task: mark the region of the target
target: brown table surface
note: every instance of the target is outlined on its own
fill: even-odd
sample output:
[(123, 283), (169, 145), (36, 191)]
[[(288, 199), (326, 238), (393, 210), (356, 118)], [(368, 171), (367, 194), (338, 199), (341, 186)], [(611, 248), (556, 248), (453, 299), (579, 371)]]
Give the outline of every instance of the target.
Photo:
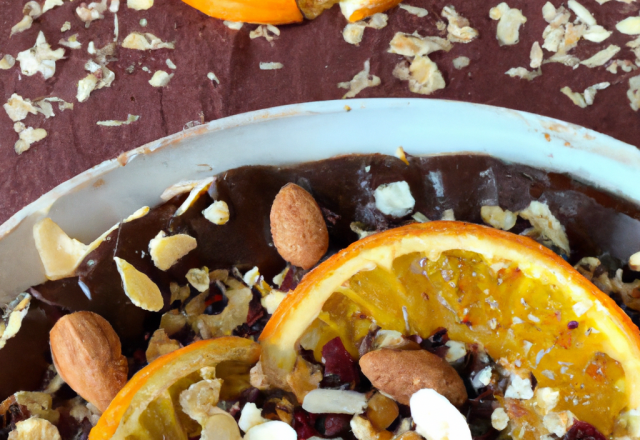
[[(489, 19), (489, 9), (500, 2), (466, 2), (459, 0), (407, 0), (408, 4), (427, 8), (430, 14), (422, 19), (396, 8), (388, 12), (390, 24), (382, 30), (366, 29), (363, 41), (358, 47), (345, 42), (341, 34), (346, 22), (336, 6), (314, 21), (280, 27), (282, 35), (271, 44), (263, 38), (251, 40), (248, 33), (257, 26), (247, 24), (238, 32), (176, 0), (155, 0), (155, 5), (147, 11), (129, 10), (123, 0), (118, 13), (120, 42), (132, 31), (150, 32), (165, 41), (175, 41), (175, 50), (137, 51), (118, 47), (117, 59), (107, 66), (117, 75), (112, 87), (94, 91), (86, 102), (79, 104), (75, 98), (78, 81), (88, 75), (83, 66), (91, 57), (86, 48), (90, 40), (99, 48), (114, 40), (114, 16), (110, 12), (87, 28), (73, 13), (81, 0), (72, 1), (45, 13), (25, 32), (10, 37), (10, 27), (21, 20), (23, 1), (0, 0), (0, 53), (14, 55), (33, 46), (38, 32), (42, 30), (54, 50), (59, 40), (76, 33), (83, 46), (78, 50), (66, 49), (66, 58), (57, 62), (55, 76), (47, 81), (39, 74), (29, 77), (20, 74), (19, 64), (7, 71), (0, 71), (0, 99), (4, 104), (14, 92), (28, 99), (55, 96), (75, 104), (74, 109), (60, 112), (54, 104), (56, 116), (46, 120), (42, 114), (28, 116), (24, 124), (47, 129), (48, 136), (19, 157), (12, 148), (18, 137), (8, 116), (0, 109), (0, 223), (8, 219), (16, 211), (60, 183), (97, 164), (143, 144), (182, 130), (187, 122), (202, 119), (208, 121), (248, 111), (286, 104), (341, 98), (346, 91), (337, 87), (338, 82), (349, 81), (370, 58), (372, 73), (382, 78), (381, 86), (363, 90), (357, 98), (386, 97), (422, 97), (409, 91), (407, 83), (394, 78), (391, 72), (402, 57), (387, 52), (390, 40), (397, 31), (441, 36), (436, 27), (443, 5), (452, 4), (479, 32), (479, 38), (468, 44), (455, 44), (451, 51), (431, 54), (444, 76), (448, 87), (429, 96), (508, 107), (566, 120), (610, 135), (640, 147), (640, 113), (631, 110), (627, 96), (628, 79), (640, 72), (611, 74), (602, 67), (590, 69), (582, 65), (576, 69), (555, 63), (542, 65), (543, 75), (531, 81), (508, 77), (505, 73), (510, 67), (529, 67), (529, 53), (533, 41), (543, 42), (542, 33), (547, 23), (542, 19), (542, 0), (510, 0), (508, 6), (520, 8), (527, 19), (517, 45), (500, 47), (496, 38), (496, 21)], [(572, 52), (582, 60), (613, 43), (623, 48), (614, 59), (636, 59), (625, 43), (634, 38), (615, 32), (615, 24), (623, 17), (639, 14), (640, 3), (627, 4), (613, 0), (600, 6), (595, 0), (581, 0), (601, 25), (615, 33), (601, 44), (582, 40)], [(613, 85), (597, 94), (593, 105), (581, 110), (558, 90), (567, 85), (577, 92), (604, 80)], [(178, 67), (172, 80), (166, 88), (154, 88), (147, 83), (155, 70), (170, 71), (165, 63), (168, 57)], [(97, 120), (125, 120), (130, 113), (141, 117), (131, 125), (116, 127), (96, 126)], [(458, 71), (452, 66), (452, 59), (461, 56), (470, 57), (471, 65)], [(259, 62), (283, 62), (282, 70), (261, 71)], [(214, 72), (220, 80), (219, 86), (207, 78), (207, 72)], [(61, 34), (60, 28), (66, 20), (71, 22), (71, 30)], [(149, 24), (143, 28), (139, 23), (143, 17)], [(125, 71), (133, 65), (133, 74)]]

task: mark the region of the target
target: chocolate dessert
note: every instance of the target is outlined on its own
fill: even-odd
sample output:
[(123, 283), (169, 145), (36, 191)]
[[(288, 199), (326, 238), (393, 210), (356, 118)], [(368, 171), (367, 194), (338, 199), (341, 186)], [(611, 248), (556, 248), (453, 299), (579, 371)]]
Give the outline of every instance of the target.
[[(380, 155), (353, 155), (286, 167), (246, 166), (217, 175), (205, 194), (197, 189), (176, 195), (167, 202), (122, 223), (82, 260), (73, 277), (50, 281), (29, 290), (32, 299), (20, 331), (0, 349), (1, 399), (8, 403), (2, 419), (6, 433), (29, 414), (12, 400), (15, 392), (44, 390), (51, 386), (55, 375), (49, 345), (49, 331), (61, 317), (88, 310), (105, 318), (120, 339), (130, 377), (169, 347), (189, 346), (194, 341), (230, 334), (257, 340), (275, 307), (266, 300), (271, 290), (292, 291), (307, 271), (284, 261), (280, 244), (274, 245), (272, 204), (282, 189), (291, 182), (309, 193), (318, 205), (328, 232), (328, 249), (322, 261), (366, 235), (412, 223), (443, 219), (480, 223), (491, 221), (483, 212), (486, 207), (499, 207), (501, 212), (524, 213), (534, 201), (546, 206), (566, 232), (567, 244), (549, 239), (521, 215), (507, 228), (514, 233), (531, 236), (550, 246), (613, 298), (638, 325), (637, 274), (628, 267), (629, 257), (640, 249), (640, 209), (629, 202), (579, 182), (570, 176), (547, 172), (478, 155), (465, 155), (399, 158)], [(127, 262), (159, 288), (163, 304), (155, 311), (145, 310), (127, 291), (118, 258)], [(409, 212), (398, 216), (382, 213), (375, 190), (395, 182), (405, 182), (416, 204)], [(166, 235), (195, 237), (198, 245), (162, 270), (150, 243)], [(348, 434), (344, 418), (329, 419), (297, 413), (294, 425), (300, 439), (316, 435)], [(478, 439), (496, 438), (498, 432), (486, 426), (487, 402), (493, 402), (483, 387), (469, 388), (469, 394), (458, 403), (470, 406), (468, 420), (477, 420)], [(349, 384), (365, 393), (371, 385), (348, 377), (363, 374), (373, 381), (365, 370), (346, 371), (337, 366), (335, 371), (326, 370), (326, 387), (334, 388)], [(61, 405), (59, 429), (64, 439), (89, 430), (94, 422), (74, 419)], [(446, 330), (427, 339), (415, 335), (412, 343), (440, 356), (445, 356)], [(231, 316), (230, 286), (250, 286), (250, 296), (244, 299), (245, 315)], [(467, 381), (487, 366), (488, 360), (474, 352), (462, 367)], [(340, 338), (322, 350), (332, 350), (339, 366), (346, 353)], [(69, 386), (58, 384), (53, 404), (75, 396)], [(255, 392), (240, 398), (241, 404), (272, 398)], [(221, 201), (225, 204), (218, 218), (207, 211)], [(574, 430), (594, 428), (586, 422), (576, 422)], [(378, 331), (373, 329), (368, 341), (371, 345)], [(197, 318), (206, 324), (193, 326)], [(228, 402), (235, 405), (237, 397)]]

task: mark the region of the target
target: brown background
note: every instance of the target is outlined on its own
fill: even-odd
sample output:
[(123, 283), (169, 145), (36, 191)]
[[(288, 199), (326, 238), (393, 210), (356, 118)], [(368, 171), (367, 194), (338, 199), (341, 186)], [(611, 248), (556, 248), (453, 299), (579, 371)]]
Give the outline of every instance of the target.
[[(279, 27), (283, 34), (271, 44), (262, 38), (251, 41), (248, 32), (256, 27), (247, 24), (238, 32), (176, 0), (156, 0), (150, 11), (131, 11), (123, 0), (118, 15), (121, 40), (132, 31), (151, 32), (165, 41), (176, 41), (176, 49), (144, 52), (118, 48), (117, 60), (107, 66), (117, 74), (112, 87), (94, 91), (85, 103), (75, 102), (77, 82), (87, 74), (83, 67), (90, 57), (86, 49), (90, 40), (99, 48), (113, 40), (113, 14), (106, 12), (105, 19), (93, 22), (88, 30), (73, 13), (79, 0), (48, 11), (27, 31), (9, 38), (10, 28), (21, 19), (24, 1), (0, 0), (0, 54), (9, 53), (14, 56), (33, 45), (41, 29), (54, 50), (59, 39), (78, 33), (83, 46), (80, 50), (66, 49), (66, 59), (56, 62), (56, 75), (45, 82), (40, 74), (29, 77), (20, 74), (19, 65), (8, 71), (0, 71), (0, 99), (4, 104), (14, 92), (32, 100), (52, 95), (75, 103), (75, 109), (61, 112), (54, 106), (56, 117), (45, 120), (43, 115), (29, 115), (25, 125), (47, 129), (48, 137), (18, 157), (12, 149), (18, 137), (8, 116), (0, 110), (0, 223), (56, 185), (105, 160), (150, 141), (182, 130), (186, 122), (203, 119), (207, 121), (243, 112), (292, 103), (341, 98), (345, 91), (336, 87), (337, 83), (350, 80), (370, 58), (372, 73), (381, 77), (382, 85), (362, 91), (357, 98), (382, 97), (420, 97), (409, 92), (407, 84), (392, 77), (392, 70), (402, 57), (387, 52), (389, 42), (396, 31), (439, 36), (435, 24), (444, 5), (451, 4), (481, 33), (479, 39), (469, 44), (456, 44), (449, 53), (436, 52), (431, 56), (443, 73), (448, 86), (430, 97), (475, 102), (523, 110), (566, 120), (613, 136), (640, 147), (640, 114), (631, 110), (627, 96), (628, 78), (640, 72), (611, 74), (602, 67), (591, 69), (581, 66), (575, 69), (558, 64), (542, 65), (543, 75), (530, 82), (503, 74), (511, 67), (529, 67), (529, 50), (533, 41), (541, 42), (545, 23), (540, 10), (545, 1), (509, 1), (509, 6), (520, 8), (528, 19), (516, 46), (500, 47), (495, 37), (496, 22), (489, 19), (488, 10), (499, 2), (448, 0), (407, 0), (408, 4), (427, 8), (430, 15), (421, 19), (396, 8), (389, 12), (389, 25), (381, 30), (367, 29), (359, 47), (345, 43), (341, 33), (346, 22), (336, 6), (313, 22)], [(611, 1), (601, 6), (593, 0), (580, 1), (593, 12), (599, 24), (610, 30), (625, 16), (638, 14), (640, 5)], [(589, 85), (608, 80), (613, 85), (597, 94), (594, 105), (582, 110), (558, 91), (564, 85), (581, 92)], [(600, 45), (582, 40), (573, 53), (583, 60), (612, 43), (623, 48), (615, 58), (634, 60), (632, 52), (623, 45), (632, 38), (616, 33)], [(141, 68), (170, 71), (164, 62), (169, 57), (178, 67), (167, 88), (153, 88), (147, 83), (152, 75)], [(140, 119), (127, 127), (97, 127), (97, 120), (125, 120), (128, 114), (140, 115)], [(469, 68), (454, 70), (450, 61), (462, 54), (472, 59)], [(259, 62), (283, 62), (282, 70), (260, 71)], [(215, 72), (221, 83), (215, 84), (207, 78), (207, 72)], [(71, 21), (72, 29), (63, 34), (59, 31), (65, 21)], [(149, 22), (145, 29), (138, 22), (144, 17)], [(130, 75), (125, 69), (133, 65), (135, 69)]]

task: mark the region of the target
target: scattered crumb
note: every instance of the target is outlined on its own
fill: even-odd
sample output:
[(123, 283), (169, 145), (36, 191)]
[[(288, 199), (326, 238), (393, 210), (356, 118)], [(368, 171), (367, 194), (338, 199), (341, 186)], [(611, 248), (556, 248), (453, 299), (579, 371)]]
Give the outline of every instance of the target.
[(220, 82), (215, 73), (211, 72), (210, 71), (207, 75), (207, 78), (212, 81), (217, 82), (215, 83), (220, 84)]
[(71, 29), (71, 23), (68, 21), (66, 21), (61, 28), (61, 32), (65, 32)]
[(170, 81), (174, 74), (168, 74), (167, 72), (160, 70), (161, 71), (156, 71), (152, 77), (148, 82), (154, 87), (164, 87), (168, 85)]
[(250, 39), (254, 39), (258, 38), (263, 37), (270, 43), (280, 35), (280, 30), (276, 26), (268, 24), (270, 25), (259, 25), (257, 28), (250, 32)]
[(407, 5), (400, 3), (399, 8), (404, 10), (413, 15), (415, 15), (420, 18), (422, 18), (428, 15), (428, 11), (426, 9), (418, 7)]
[(452, 61), (453, 67), (459, 70), (466, 67), (470, 65), (470, 61), (469, 57), (461, 56), (456, 58)]
[(620, 50), (620, 47), (615, 45), (610, 45), (605, 49), (601, 50), (591, 57), (579, 63), (590, 68), (592, 68), (603, 65), (613, 58)]
[(508, 71), (504, 73), (512, 77), (517, 77), (522, 79), (526, 79), (530, 81), (542, 74), (540, 67), (536, 70), (532, 71), (526, 70), (528, 69), (521, 67), (516, 68), (512, 68), (508, 70)]
[(283, 68), (283, 64), (279, 62), (260, 62), (259, 66), (260, 70), (276, 70), (281, 69)]
[(636, 111), (640, 108), (640, 75), (629, 79), (629, 90), (627, 91), (627, 95), (630, 101), (630, 105), (633, 110)]
[(409, 88), (411, 92), (426, 95), (428, 95), (438, 90), (446, 88), (446, 84), (443, 77), (436, 64), (426, 56), (416, 56), (409, 66), (405, 60), (394, 67), (393, 75), (398, 79), (409, 82)]
[(470, 26), (469, 20), (459, 15), (453, 6), (449, 5), (444, 7), (441, 14), (449, 23), (447, 27), (447, 39), (452, 42), (461, 43), (469, 43), (478, 37), (478, 31)]
[(55, 62), (63, 58), (66, 51), (62, 48), (52, 51), (45, 38), (44, 34), (41, 30), (37, 37), (34, 47), (19, 53), (16, 59), (20, 64), (21, 72), (27, 76), (33, 76), (38, 72), (42, 73), (45, 80), (54, 76), (56, 67)]
[(123, 48), (139, 50), (144, 50), (173, 49), (175, 48), (175, 42), (163, 42), (161, 39), (150, 33), (131, 32), (124, 40), (121, 45)]
[(543, 53), (542, 49), (536, 40), (532, 45), (530, 53), (530, 68), (536, 69), (540, 67), (542, 63), (543, 57)]
[(409, 34), (397, 32), (391, 41), (388, 52), (409, 57), (428, 55), (437, 51), (443, 51), (447, 52), (451, 50), (453, 46), (449, 40), (440, 37), (430, 36), (421, 37), (417, 32)]
[(346, 42), (357, 46), (361, 42), (366, 28), (381, 29), (387, 26), (388, 20), (388, 16), (383, 13), (377, 13), (365, 20), (363, 20), (353, 23), (348, 23), (343, 30), (343, 38)]
[(178, 67), (171, 61), (173, 60), (167, 59), (166, 61), (166, 65), (171, 69), (174, 70)]
[(58, 44), (69, 48), (73, 50), (79, 49), (83, 46), (82, 45), (78, 40), (78, 34), (74, 34), (65, 39), (60, 39)]
[(151, 8), (154, 4), (154, 0), (127, 0), (127, 7), (138, 11), (141, 10), (147, 10)]
[(25, 125), (19, 122), (14, 125), (14, 129), (19, 135), (19, 140), (15, 143), (14, 148), (15, 152), (19, 155), (28, 150), (29, 150), (32, 144), (46, 138), (47, 134), (46, 130), (39, 128), (35, 129), (32, 127), (25, 127)]
[(239, 30), (243, 27), (244, 23), (242, 22), (235, 22), (226, 20), (222, 22), (224, 23), (223, 24), (230, 29), (235, 30)]
[(338, 88), (350, 89), (343, 97), (343, 99), (354, 97), (366, 88), (378, 86), (381, 82), (380, 78), (374, 75), (370, 74), (370, 59), (364, 62), (364, 70), (356, 74), (352, 80), (348, 82), (343, 82), (338, 84)]
[(117, 126), (128, 125), (136, 121), (141, 117), (137, 115), (133, 115), (129, 114), (127, 120), (121, 121), (115, 120), (111, 120), (99, 121), (98, 120), (97, 125), (102, 126)]
[(5, 54), (1, 60), (0, 58), (0, 69), (3, 70), (7, 70), (12, 68), (15, 64), (15, 58), (9, 54)]
[(519, 41), (519, 34), (520, 26), (524, 24), (527, 20), (520, 9), (510, 8), (507, 3), (503, 2), (491, 9), (489, 15), (492, 20), (499, 20), (497, 27), (496, 36), (500, 45), (516, 45)]
[(602, 82), (586, 88), (584, 93), (574, 92), (567, 86), (563, 87), (560, 91), (570, 98), (574, 104), (582, 108), (585, 108), (590, 105), (593, 104), (597, 91), (605, 89), (610, 86), (610, 82)]
[(147, 19), (144, 18), (140, 20), (139, 23), (141, 27), (146, 27), (148, 23)]

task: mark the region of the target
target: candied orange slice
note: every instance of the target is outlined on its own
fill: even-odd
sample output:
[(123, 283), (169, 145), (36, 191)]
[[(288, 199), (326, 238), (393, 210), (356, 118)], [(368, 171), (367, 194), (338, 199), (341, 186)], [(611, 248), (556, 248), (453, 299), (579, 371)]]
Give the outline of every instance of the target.
[[(359, 241), (324, 262), (307, 275), (293, 293), (288, 295), (269, 321), (261, 337), (263, 370), (273, 385), (287, 389), (287, 375), (293, 370), (300, 345), (314, 351), (317, 359), (325, 342), (339, 336), (352, 356), (358, 357), (358, 348), (370, 324), (375, 323), (383, 329), (426, 338), (443, 326), (452, 340), (482, 345), (487, 353), (516, 376), (527, 377), (533, 373), (539, 388), (549, 387), (561, 392), (554, 412), (570, 411), (579, 419), (592, 424), (607, 436), (637, 429), (640, 400), (640, 338), (638, 329), (627, 315), (609, 298), (553, 252), (528, 238), (491, 228), (459, 222), (431, 222), (411, 225), (376, 234)], [(534, 399), (524, 400), (507, 399), (513, 414), (521, 418), (510, 422), (523, 427), (524, 439), (539, 438), (546, 433)]]
[[(183, 413), (178, 402), (180, 392), (200, 380), (200, 370), (206, 367), (216, 367), (216, 374), (224, 380), (221, 394), (235, 393), (229, 387), (238, 387), (239, 374), (245, 370), (248, 382), (248, 368), (257, 362), (260, 355), (260, 346), (256, 343), (246, 339), (235, 337), (223, 337), (196, 342), (186, 347), (160, 357), (134, 375), (113, 400), (96, 425), (90, 432), (89, 440), (165, 438), (188, 438), (189, 428), (196, 423)], [(230, 372), (228, 378), (225, 370)]]
[(182, 0), (187, 4), (210, 16), (225, 20), (237, 22), (243, 22), (259, 24), (272, 24), (274, 25), (301, 22), (303, 18), (295, 0)]
[(403, 0), (340, 0), (340, 7), (343, 14), (350, 22), (355, 22), (380, 12), (383, 12), (399, 4)]

